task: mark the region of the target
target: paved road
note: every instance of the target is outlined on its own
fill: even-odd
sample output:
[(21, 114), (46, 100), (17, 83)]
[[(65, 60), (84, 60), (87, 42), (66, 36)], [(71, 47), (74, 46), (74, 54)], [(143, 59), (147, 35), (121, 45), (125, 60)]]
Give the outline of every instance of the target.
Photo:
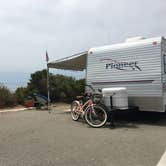
[[(159, 160), (166, 148), (166, 115), (154, 114), (132, 114), (124, 113), (120, 116), (116, 114), (116, 129), (111, 129), (107, 126), (103, 128), (97, 129), (91, 128), (86, 124), (81, 121), (77, 122), (72, 121), (69, 113), (64, 112), (63, 108), (59, 107), (56, 107), (51, 115), (44, 111), (33, 111), (35, 110), (18, 112), (0, 115), (0, 166), (155, 166)], [(123, 118), (119, 118), (123, 116)]]

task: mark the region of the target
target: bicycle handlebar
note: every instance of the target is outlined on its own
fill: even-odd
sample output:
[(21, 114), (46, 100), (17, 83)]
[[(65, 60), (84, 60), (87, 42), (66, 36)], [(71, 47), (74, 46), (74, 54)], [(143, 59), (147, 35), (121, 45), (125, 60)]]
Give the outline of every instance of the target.
[(89, 87), (94, 93), (95, 91), (95, 89), (91, 86), (93, 85), (86, 84), (85, 86)]
[[(93, 92), (94, 93), (95, 93), (95, 89), (91, 86), (93, 85), (86, 84), (85, 86), (89, 87)], [(102, 90), (100, 89), (98, 89), (98, 92), (102, 93)]]

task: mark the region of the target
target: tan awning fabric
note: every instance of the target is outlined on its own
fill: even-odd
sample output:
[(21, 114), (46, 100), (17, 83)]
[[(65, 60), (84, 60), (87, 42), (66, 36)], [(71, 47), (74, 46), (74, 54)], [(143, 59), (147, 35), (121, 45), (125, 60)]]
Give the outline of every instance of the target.
[(68, 70), (82, 71), (82, 70), (86, 69), (86, 60), (88, 52), (89, 51), (87, 51), (73, 55), (72, 56), (57, 60), (53, 61), (48, 63), (48, 67), (51, 68), (61, 69)]

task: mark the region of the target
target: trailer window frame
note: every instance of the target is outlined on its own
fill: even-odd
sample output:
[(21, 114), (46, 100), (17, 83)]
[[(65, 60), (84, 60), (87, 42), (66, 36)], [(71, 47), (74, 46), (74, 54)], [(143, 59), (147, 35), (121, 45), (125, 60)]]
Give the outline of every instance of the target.
[(164, 73), (166, 73), (166, 54), (163, 54), (163, 58), (164, 66)]

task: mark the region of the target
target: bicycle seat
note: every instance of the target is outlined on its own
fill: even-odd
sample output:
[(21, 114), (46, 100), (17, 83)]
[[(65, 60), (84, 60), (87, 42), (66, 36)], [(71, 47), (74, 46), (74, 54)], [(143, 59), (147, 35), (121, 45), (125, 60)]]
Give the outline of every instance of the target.
[(85, 97), (83, 96), (76, 96), (76, 99), (83, 99)]

